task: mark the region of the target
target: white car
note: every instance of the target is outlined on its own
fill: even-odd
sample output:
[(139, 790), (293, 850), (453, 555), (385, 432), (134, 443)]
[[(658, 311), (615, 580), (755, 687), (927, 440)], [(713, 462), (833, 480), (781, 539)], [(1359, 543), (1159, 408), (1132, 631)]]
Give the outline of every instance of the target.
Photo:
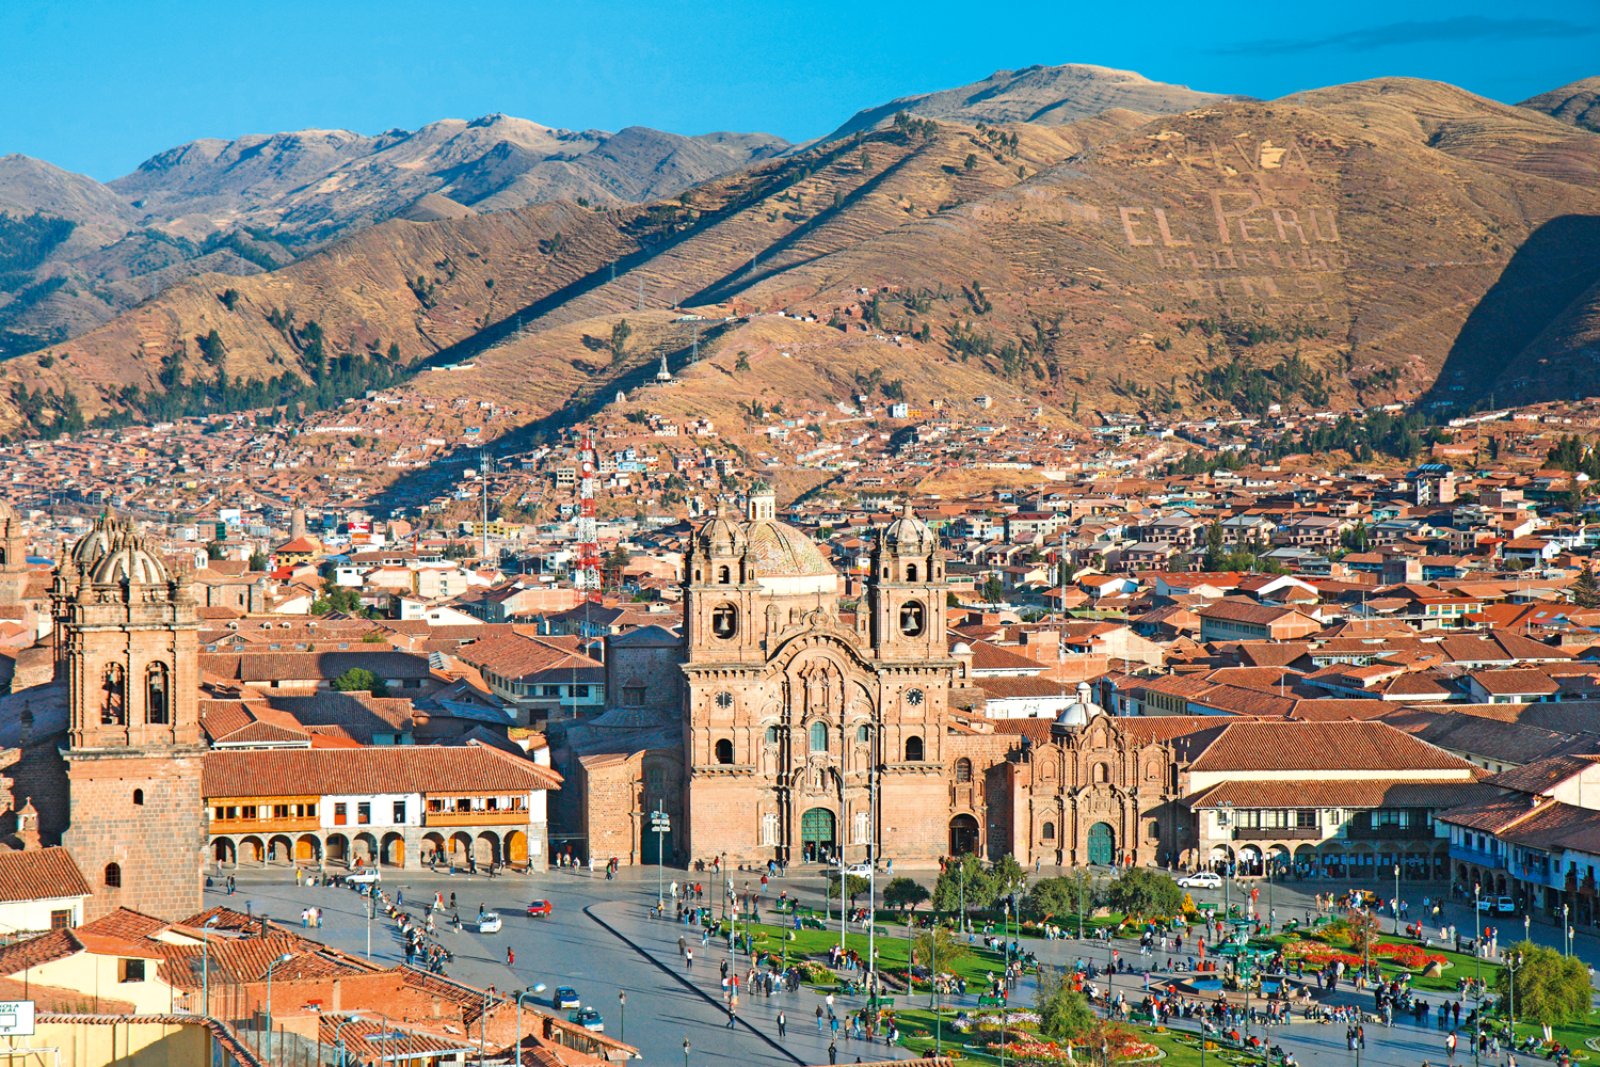
[(870, 864), (860, 863), (847, 866), (844, 870), (846, 875), (865, 878), (869, 877), (872, 873), (873, 868)]
[(1222, 887), (1222, 880), (1220, 875), (1212, 871), (1200, 871), (1185, 876), (1177, 880), (1177, 884), (1182, 888), (1189, 889), (1218, 889)]
[(359, 885), (366, 885), (381, 882), (382, 877), (378, 867), (366, 867), (349, 874), (344, 878), (347, 883)]
[(477, 932), (484, 934), (497, 933), (501, 931), (503, 923), (500, 915), (496, 912), (489, 911), (480, 913), (477, 918)]

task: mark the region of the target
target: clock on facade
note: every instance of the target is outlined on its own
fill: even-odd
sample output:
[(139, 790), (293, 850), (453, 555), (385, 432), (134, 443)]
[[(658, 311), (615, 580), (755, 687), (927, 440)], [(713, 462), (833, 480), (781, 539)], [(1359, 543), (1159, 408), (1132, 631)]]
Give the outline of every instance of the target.
[(724, 709), (731, 707), (734, 702), (733, 694), (727, 691), (722, 691), (716, 694), (715, 700), (718, 707)]
[(919, 689), (911, 689), (906, 694), (905, 698), (907, 703), (913, 706), (918, 706), (922, 704), (924, 699), (924, 693)]

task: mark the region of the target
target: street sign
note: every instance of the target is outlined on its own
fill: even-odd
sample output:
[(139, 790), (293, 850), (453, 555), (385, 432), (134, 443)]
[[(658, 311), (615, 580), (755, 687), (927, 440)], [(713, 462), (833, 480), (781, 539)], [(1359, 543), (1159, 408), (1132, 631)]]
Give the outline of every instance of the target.
[(0, 1002), (0, 1036), (32, 1036), (35, 1032), (34, 1014), (35, 1004), (32, 1000), (16, 1001)]

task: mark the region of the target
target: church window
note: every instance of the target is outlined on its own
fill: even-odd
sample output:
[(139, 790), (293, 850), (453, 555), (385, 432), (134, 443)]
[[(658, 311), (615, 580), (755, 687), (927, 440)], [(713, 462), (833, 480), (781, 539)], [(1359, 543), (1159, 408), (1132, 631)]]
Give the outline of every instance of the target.
[(765, 813), (761, 819), (760, 846), (774, 846), (778, 845), (779, 816), (775, 813)]
[(971, 783), (973, 768), (970, 759), (964, 757), (957, 760), (955, 766), (955, 779), (958, 784)]
[(658, 796), (665, 792), (665, 769), (659, 766), (652, 766), (646, 770), (646, 791), (653, 796)]
[(918, 569), (916, 563), (909, 563), (906, 568), (906, 581), (913, 583), (918, 580)]
[(106, 668), (103, 678), (103, 694), (102, 725), (124, 725), (126, 720), (126, 679), (121, 665), (113, 663)]
[(826, 723), (819, 721), (811, 725), (809, 733), (810, 749), (814, 752), (828, 752), (828, 728)]
[(728, 639), (733, 637), (737, 631), (738, 615), (737, 610), (733, 605), (723, 604), (713, 609), (711, 616), (711, 629), (714, 636), (720, 639)]
[(1104, 783), (1108, 782), (1109, 774), (1109, 768), (1107, 764), (1103, 762), (1095, 762), (1092, 768), (1092, 781), (1095, 783)]
[(1056, 836), (1056, 831), (1055, 824), (1051, 821), (1046, 821), (1042, 824), (1041, 833), (1041, 839), (1045, 841), (1054, 841)]
[(734, 753), (732, 740), (726, 739), (720, 739), (715, 744), (714, 750), (716, 763), (723, 765), (731, 765), (734, 761)]
[(144, 791), (141, 789), (135, 789), (133, 792), (132, 801), (135, 806), (143, 806), (145, 802)]
[(871, 740), (871, 725), (863, 724), (857, 727), (856, 737), (857, 743), (861, 745), (869, 744)]
[(642, 707), (645, 702), (645, 687), (641, 685), (626, 685), (622, 690), (624, 705), (630, 707)]
[(767, 726), (765, 733), (766, 744), (775, 746), (781, 743), (781, 730), (777, 725)]
[(1160, 826), (1158, 821), (1152, 821), (1148, 823), (1147, 834), (1148, 839), (1154, 841), (1159, 839), (1160, 835)]
[(913, 735), (906, 739), (904, 749), (906, 762), (921, 762), (924, 757), (924, 746), (922, 737)]
[(730, 568), (725, 565), (719, 568), (718, 573), (718, 580), (720, 584), (730, 584), (731, 576)]
[(146, 687), (146, 723), (154, 725), (166, 724), (169, 720), (168, 696), (169, 690), (168, 672), (165, 663), (151, 663), (147, 670)]
[(920, 601), (910, 601), (901, 606), (899, 616), (899, 624), (902, 634), (908, 637), (918, 637), (922, 635), (926, 627), (926, 609)]
[(106, 865), (104, 872), (104, 883), (107, 887), (114, 888), (120, 888), (122, 885), (122, 872), (119, 864), (114, 862)]

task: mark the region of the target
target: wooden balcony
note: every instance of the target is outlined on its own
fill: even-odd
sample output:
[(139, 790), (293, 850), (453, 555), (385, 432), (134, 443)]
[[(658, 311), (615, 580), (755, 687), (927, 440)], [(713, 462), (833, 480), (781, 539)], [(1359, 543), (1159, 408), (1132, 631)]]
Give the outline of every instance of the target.
[(500, 809), (496, 810), (429, 812), (424, 815), (423, 825), (428, 826), (501, 825), (524, 825), (528, 823), (531, 814), (526, 810), (521, 811)]
[(1238, 841), (1261, 840), (1302, 840), (1317, 841), (1322, 840), (1325, 835), (1320, 828), (1285, 827), (1274, 828), (1266, 827), (1234, 827), (1232, 834), (1233, 839)]
[(281, 819), (261, 819), (257, 818), (223, 819), (212, 818), (209, 822), (209, 834), (298, 834), (308, 832), (316, 832), (322, 829), (318, 817), (290, 817)]

